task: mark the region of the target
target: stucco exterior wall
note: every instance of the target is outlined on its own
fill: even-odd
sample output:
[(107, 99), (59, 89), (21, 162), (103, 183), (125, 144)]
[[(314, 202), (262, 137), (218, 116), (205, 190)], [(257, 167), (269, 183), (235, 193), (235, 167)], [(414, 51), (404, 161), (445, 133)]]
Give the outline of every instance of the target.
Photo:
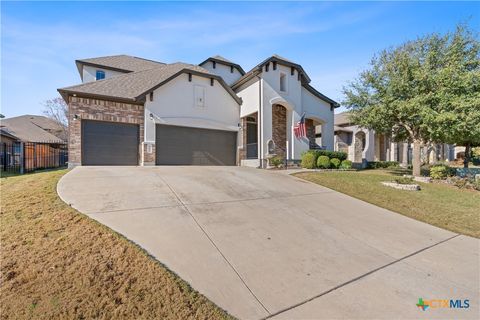
[(122, 72), (116, 71), (95, 67), (84, 65), (82, 74), (83, 76), (83, 83), (94, 81), (96, 81), (96, 70), (100, 70), (105, 72), (105, 79), (107, 79), (118, 75), (125, 74)]
[[(145, 135), (144, 144), (155, 144), (155, 124), (162, 124), (232, 131), (238, 131), (240, 122), (240, 106), (232, 96), (215, 79), (213, 87), (210, 84), (210, 79), (193, 75), (190, 83), (187, 74), (181, 74), (176, 78), (165, 84), (154, 91), (153, 96), (153, 101), (150, 101), (148, 94), (145, 104)], [(204, 91), (205, 106), (198, 106), (195, 97), (195, 91), (202, 87)], [(154, 161), (150, 156), (149, 160)], [(153, 119), (149, 115), (152, 113)], [(241, 144), (237, 142), (237, 146)]]
[[(268, 148), (268, 144), (269, 140), (273, 139), (272, 120), (272, 105), (279, 104), (283, 106), (287, 109), (286, 117), (287, 127), (287, 148), (285, 156), (289, 159), (300, 159), (303, 152), (309, 149), (310, 145), (308, 137), (298, 139), (294, 136), (293, 131), (294, 126), (300, 119), (303, 113), (316, 124), (321, 123), (321, 128), (322, 136), (321, 141), (323, 146), (330, 150), (334, 149), (334, 135), (333, 131), (334, 113), (330, 108), (330, 104), (320, 99), (309, 92), (304, 88), (298, 78), (298, 73), (296, 69), (291, 74), (291, 68), (278, 63), (275, 71), (273, 68), (273, 63), (270, 63), (267, 72), (265, 65), (262, 72), (259, 76), (262, 80), (254, 79), (237, 89), (237, 95), (242, 98), (243, 102), (241, 109), (240, 116), (243, 117), (258, 111), (260, 115), (259, 138), (260, 147), (259, 158), (265, 159)], [(285, 76), (286, 82), (285, 91), (280, 91), (280, 78), (282, 74)], [(311, 136), (309, 140), (313, 140)]]
[(305, 112), (307, 118), (315, 120), (322, 123), (321, 134), (322, 132), (322, 146), (329, 150), (334, 150), (334, 112), (331, 108), (331, 105), (315, 96), (303, 87), (301, 88), (302, 98), (303, 112)]
[(254, 78), (236, 90), (236, 94), (242, 99), (242, 103), (240, 113), (240, 117), (244, 117), (248, 115), (259, 111), (260, 103), (260, 81), (258, 78)]
[(236, 82), (242, 75), (241, 74), (236, 68), (233, 68), (233, 73), (230, 66), (224, 65), (217, 62), (216, 61), (215, 68), (213, 68), (213, 61), (209, 61), (205, 63), (200, 66), (206, 69), (210, 72), (210, 73), (221, 76), (223, 79), (229, 86)]

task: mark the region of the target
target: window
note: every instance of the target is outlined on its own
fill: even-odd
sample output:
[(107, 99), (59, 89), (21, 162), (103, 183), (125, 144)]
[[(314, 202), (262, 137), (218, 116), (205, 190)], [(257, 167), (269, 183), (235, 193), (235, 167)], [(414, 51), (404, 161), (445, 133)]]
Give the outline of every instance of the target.
[(96, 73), (96, 80), (106, 79), (105, 78), (105, 72), (101, 70), (97, 70)]
[(287, 79), (285, 74), (281, 73), (280, 76), (280, 91), (285, 92), (287, 91)]

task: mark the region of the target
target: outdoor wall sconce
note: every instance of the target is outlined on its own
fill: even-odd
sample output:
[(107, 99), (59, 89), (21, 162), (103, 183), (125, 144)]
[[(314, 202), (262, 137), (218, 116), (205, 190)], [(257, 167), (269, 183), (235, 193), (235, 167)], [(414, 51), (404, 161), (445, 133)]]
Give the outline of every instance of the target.
[(74, 114), (73, 120), (78, 120), (79, 118), (80, 117), (76, 114)]
[(150, 113), (149, 116), (150, 120), (154, 120), (154, 117), (152, 113)]

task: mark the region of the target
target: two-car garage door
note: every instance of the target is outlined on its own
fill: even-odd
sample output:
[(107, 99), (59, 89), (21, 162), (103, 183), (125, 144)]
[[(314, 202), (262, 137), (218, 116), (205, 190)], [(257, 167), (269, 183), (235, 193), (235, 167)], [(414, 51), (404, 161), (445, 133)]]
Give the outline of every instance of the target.
[(177, 126), (165, 125), (156, 124), (156, 165), (235, 165), (236, 161), (236, 146), (237, 132)]
[[(236, 146), (237, 132), (165, 125), (156, 124), (156, 165), (236, 165)], [(81, 130), (82, 134), (82, 165), (139, 165), (139, 126), (135, 124), (109, 122), (88, 120), (82, 120)]]
[(87, 120), (82, 120), (81, 128), (82, 136), (82, 165), (138, 165), (139, 143), (139, 126), (134, 124), (110, 122)]

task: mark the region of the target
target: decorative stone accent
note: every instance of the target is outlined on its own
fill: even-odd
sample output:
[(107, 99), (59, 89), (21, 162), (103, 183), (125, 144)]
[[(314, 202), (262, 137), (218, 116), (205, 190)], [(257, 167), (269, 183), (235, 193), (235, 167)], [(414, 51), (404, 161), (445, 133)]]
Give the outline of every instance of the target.
[(417, 191), (421, 190), (420, 186), (416, 184), (400, 184), (393, 182), (381, 182), (383, 185), (397, 189), (404, 190), (413, 191)]
[(315, 132), (315, 128), (314, 123), (312, 119), (305, 119), (306, 130), (308, 141), (309, 139), (309, 144), (310, 148), (317, 146), (316, 141)]
[[(81, 123), (82, 119), (105, 121), (126, 123), (139, 124), (140, 141), (144, 141), (144, 106), (135, 104), (124, 103), (106, 100), (76, 97), (70, 96), (68, 101), (69, 109), (69, 167), (81, 165)], [(139, 159), (143, 159), (140, 143), (139, 144)]]
[(155, 143), (144, 143), (146, 142), (142, 143), (143, 151), (143, 165), (155, 165), (156, 159), (156, 152)]
[(272, 105), (272, 138), (275, 144), (275, 154), (283, 158), (287, 157), (286, 156), (286, 146), (287, 136), (286, 132), (287, 122), (287, 112), (286, 108), (280, 105)]
[(238, 149), (238, 158), (237, 165), (241, 164), (242, 160), (246, 159), (247, 146), (246, 148), (247, 140), (247, 124), (246, 117), (244, 117), (240, 119), (241, 123), (241, 127), (242, 129), (240, 133), (241, 134), (241, 138), (242, 144)]

